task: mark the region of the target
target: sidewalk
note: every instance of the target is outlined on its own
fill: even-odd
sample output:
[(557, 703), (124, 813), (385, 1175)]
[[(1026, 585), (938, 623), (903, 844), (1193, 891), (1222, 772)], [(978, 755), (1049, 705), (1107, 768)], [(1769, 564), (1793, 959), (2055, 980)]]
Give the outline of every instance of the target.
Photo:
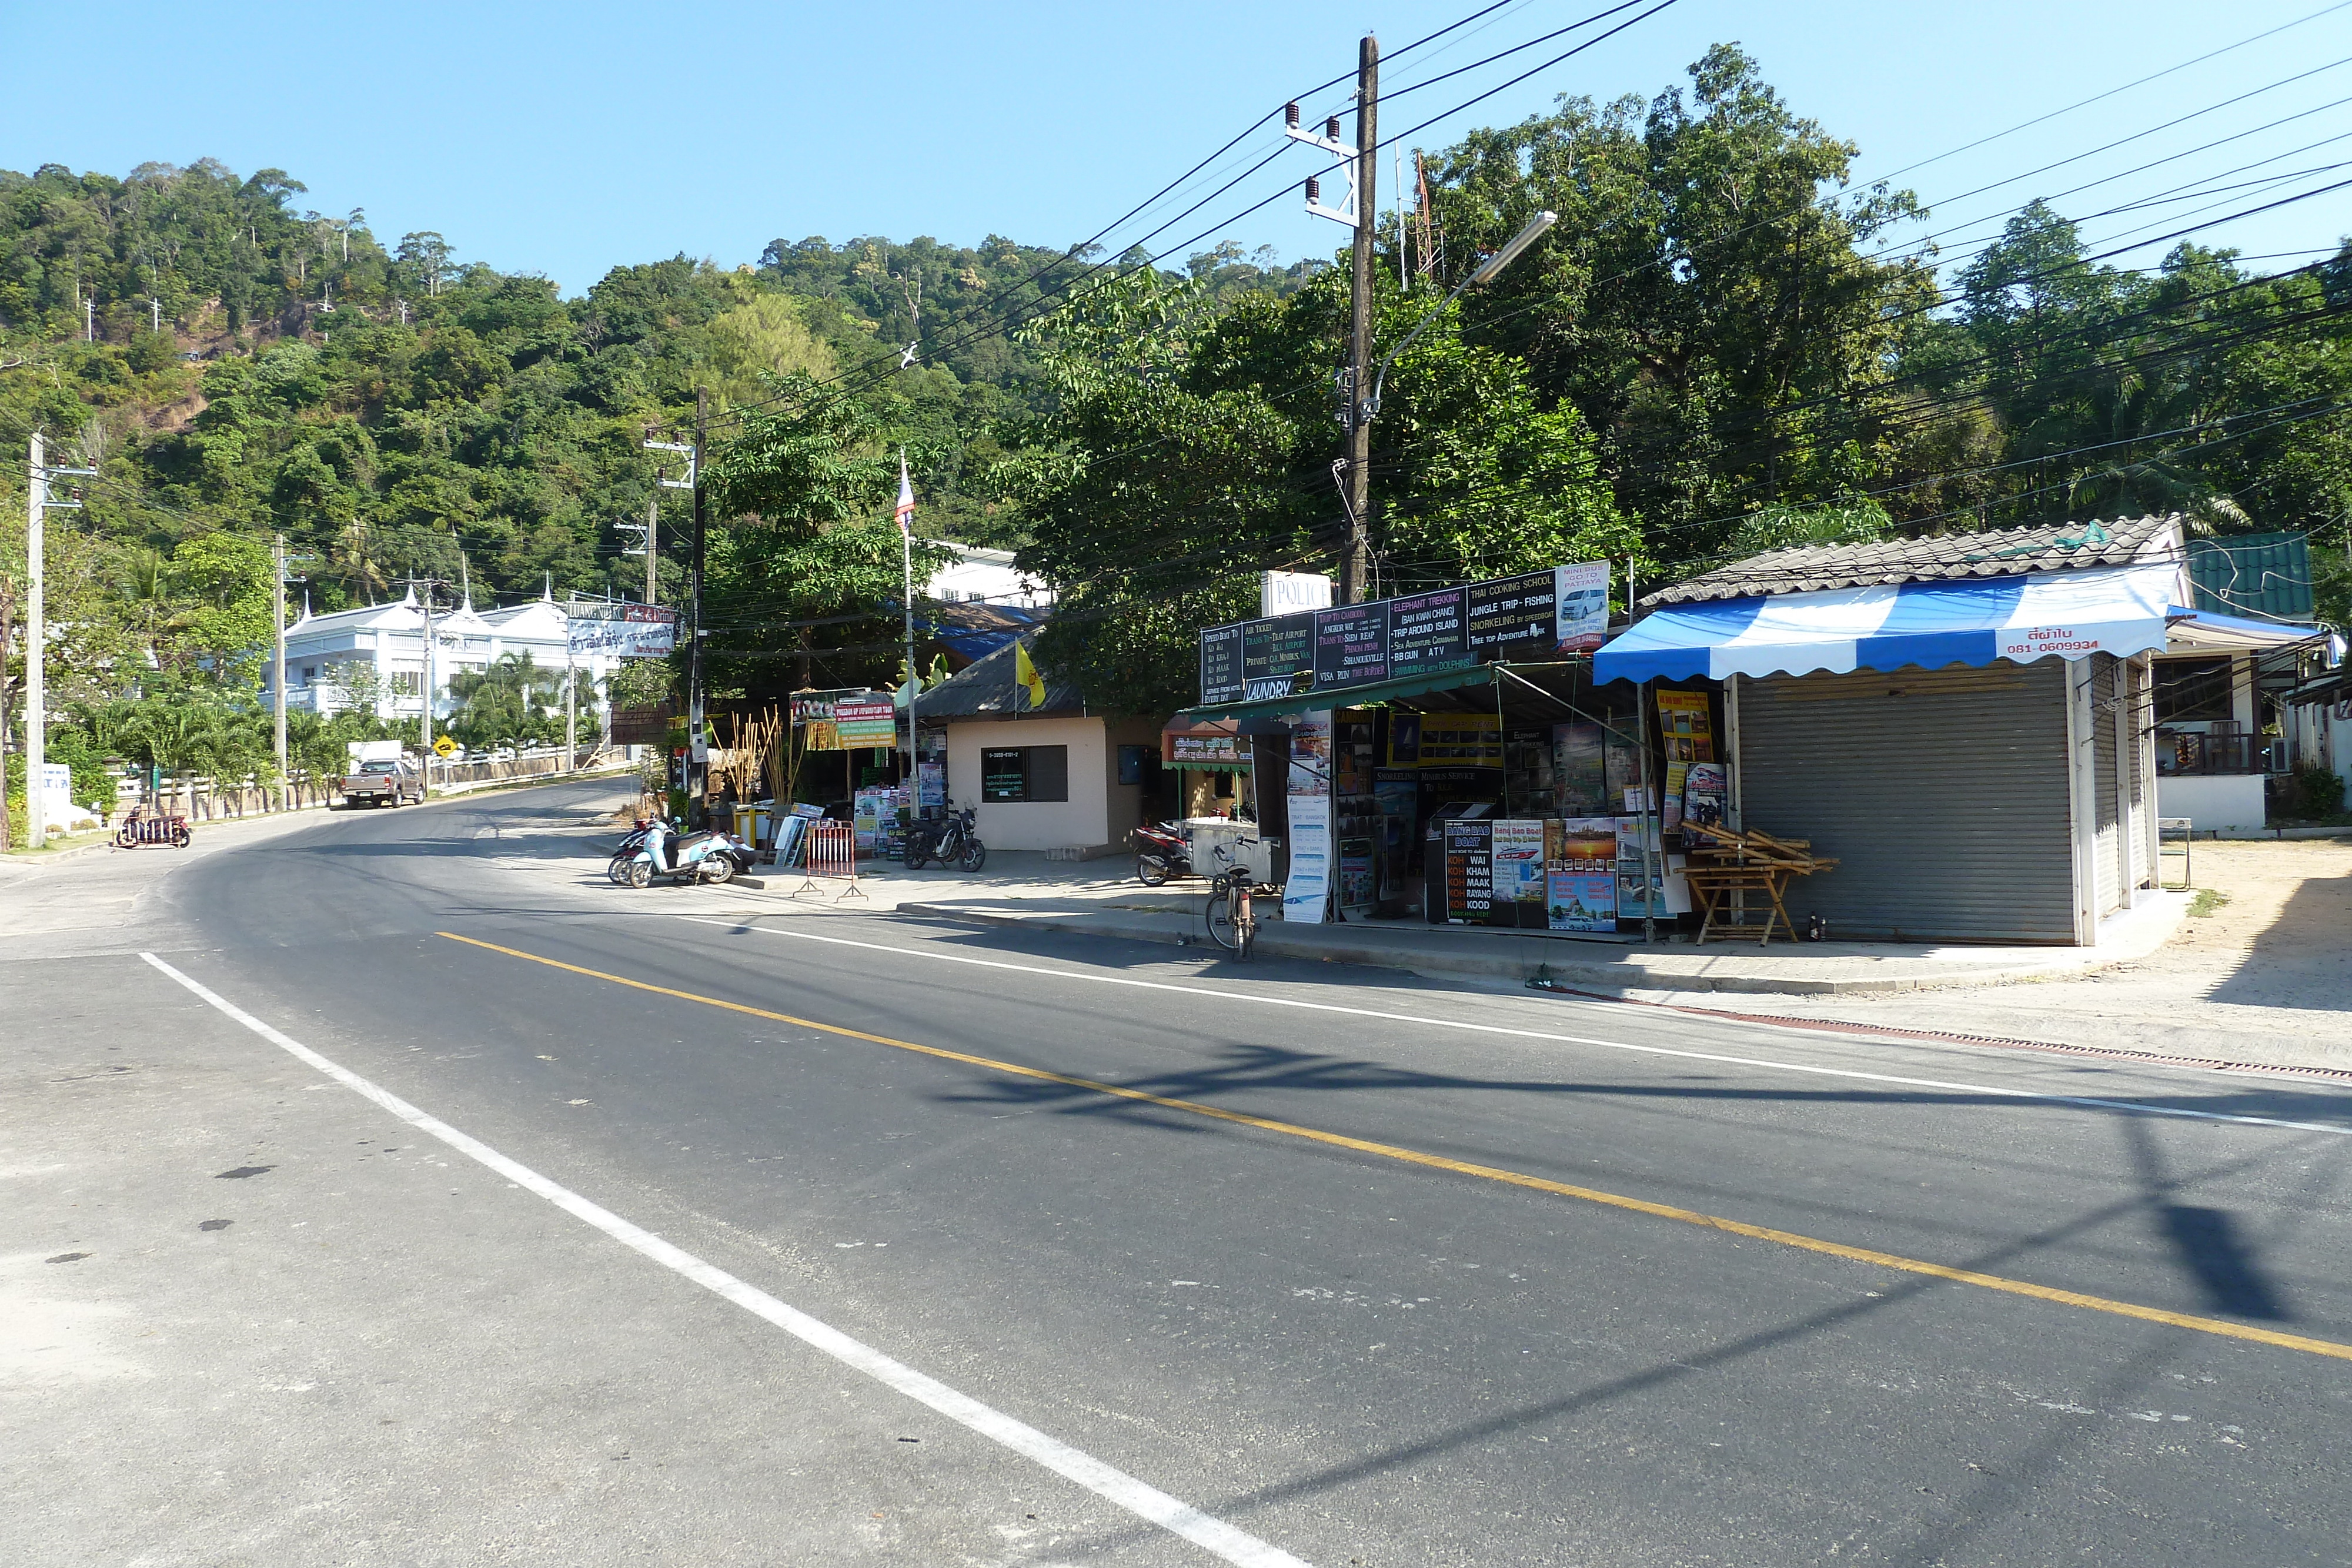
[[(2076, 977), (2105, 966), (2147, 957), (2169, 937), (2190, 903), (2187, 894), (2163, 894), (2151, 905), (2105, 922), (2098, 947), (1936, 946), (1843, 942), (1813, 943), (1664, 940), (1652, 946), (1623, 937), (1580, 938), (1389, 921), (1305, 925), (1269, 921), (1260, 926), (1257, 949), (1266, 955), (1400, 968), (1432, 977), (1471, 977), (1515, 981), (1546, 978), (1611, 992), (1726, 992), (1831, 997)], [(1210, 942), (1202, 916), (1206, 884), (1197, 879), (1151, 890), (1135, 880), (1128, 862), (1055, 862), (1038, 855), (999, 852), (978, 878), (937, 870), (911, 873), (886, 862), (871, 872), (862, 864), (858, 897), (828, 881), (811, 893), (800, 871), (770, 873), (744, 894), (815, 909), (894, 913), (990, 925), (1187, 945)]]

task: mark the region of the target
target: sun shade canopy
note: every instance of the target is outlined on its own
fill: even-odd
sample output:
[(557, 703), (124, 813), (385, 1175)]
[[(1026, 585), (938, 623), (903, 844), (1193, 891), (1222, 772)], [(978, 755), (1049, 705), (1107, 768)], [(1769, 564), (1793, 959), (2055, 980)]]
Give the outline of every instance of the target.
[(1644, 618), (1594, 653), (1595, 682), (1875, 671), (2029, 662), (2053, 655), (2075, 661), (2099, 652), (2120, 657), (2164, 648), (2177, 572), (2171, 564), (2151, 562), (2129, 566), (1841, 590), (1676, 604)]

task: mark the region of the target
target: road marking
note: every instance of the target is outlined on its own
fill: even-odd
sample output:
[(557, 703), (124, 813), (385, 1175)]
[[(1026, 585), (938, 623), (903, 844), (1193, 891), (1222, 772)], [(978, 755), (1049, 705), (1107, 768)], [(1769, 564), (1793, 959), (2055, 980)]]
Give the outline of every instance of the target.
[(1008, 1061), (901, 1040), (636, 980), (444, 931), (445, 938), (564, 971), (643, 991), (1029, 1079), (1057, 1083), (1432, 1169), (1568, 1197), (1812, 1252), (2086, 1310), (2352, 1361), (2352, 1345), (2108, 1299), (1749, 1224), (1697, 1211), (1372, 1141)]
[(1972, 1093), (2149, 1115), (2352, 1136), (2352, 1126), (2198, 1110), (2139, 1102), (2088, 1097), (1752, 1058), (1271, 996), (1227, 992), (1212, 988), (1059, 968), (887, 945), (748, 924), (746, 920), (671, 915), (686, 922), (892, 954), (901, 956), (1044, 976), (1059, 979), (1150, 989), (1256, 1005), (1329, 1013), (1543, 1041), (1578, 1044), (1621, 1051), (1814, 1075)]
[(1152, 1524), (1182, 1537), (1238, 1568), (1309, 1568), (1299, 1559), (930, 1377), (652, 1234), (454, 1128), (249, 1014), (150, 952), (140, 954), (144, 960), (218, 1011), (399, 1118), (643, 1255), (769, 1322), (810, 1345), (955, 1422), (1045, 1467)]

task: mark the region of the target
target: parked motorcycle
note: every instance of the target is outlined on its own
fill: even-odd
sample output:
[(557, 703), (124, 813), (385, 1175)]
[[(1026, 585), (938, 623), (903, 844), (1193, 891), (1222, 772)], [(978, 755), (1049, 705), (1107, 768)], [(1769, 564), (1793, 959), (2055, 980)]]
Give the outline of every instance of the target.
[(680, 835), (666, 821), (656, 820), (649, 825), (644, 838), (621, 863), (623, 878), (630, 887), (646, 888), (656, 875), (667, 876), (682, 883), (721, 884), (750, 870), (757, 857), (753, 848), (730, 833), (715, 830)]
[(918, 821), (909, 827), (904, 851), (904, 863), (908, 871), (919, 870), (932, 860), (943, 865), (957, 864), (967, 873), (979, 873), (985, 863), (986, 849), (976, 834), (976, 809), (965, 808), (960, 810), (950, 810), (942, 818)]
[(1160, 886), (1175, 877), (1187, 877), (1195, 874), (1190, 860), (1190, 845), (1176, 822), (1166, 822), (1137, 828), (1134, 834), (1139, 843), (1137, 875), (1146, 886)]
[(638, 818), (634, 822), (631, 830), (618, 844), (609, 859), (606, 874), (609, 880), (617, 884), (625, 884), (627, 881), (627, 864), (642, 844), (656, 823), (664, 821), (659, 818)]

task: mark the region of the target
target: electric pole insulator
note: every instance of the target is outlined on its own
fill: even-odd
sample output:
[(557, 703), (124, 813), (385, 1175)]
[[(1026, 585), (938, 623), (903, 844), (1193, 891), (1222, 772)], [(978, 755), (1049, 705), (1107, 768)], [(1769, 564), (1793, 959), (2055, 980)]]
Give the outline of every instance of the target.
[(1297, 128), (1300, 123), (1300, 110), (1298, 104), (1292, 102), (1285, 106), (1286, 125), (1289, 128)]
[(1340, 121), (1337, 116), (1328, 118), (1325, 126), (1325, 135), (1335, 141), (1339, 139), (1341, 132)]
[(1305, 198), (1308, 204), (1318, 204), (1320, 199), (1319, 179), (1310, 176), (1305, 181)]

